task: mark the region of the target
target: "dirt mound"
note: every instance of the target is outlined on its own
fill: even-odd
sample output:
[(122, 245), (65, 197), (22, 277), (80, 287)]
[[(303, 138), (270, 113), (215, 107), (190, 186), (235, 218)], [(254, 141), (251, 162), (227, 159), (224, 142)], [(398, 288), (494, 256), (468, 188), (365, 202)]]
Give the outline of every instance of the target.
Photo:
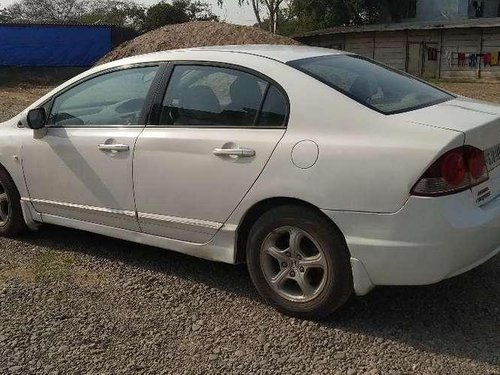
[(122, 44), (99, 60), (97, 64), (101, 64), (126, 57), (165, 50), (205, 46), (216, 45), (251, 44), (301, 44), (293, 39), (273, 34), (255, 27), (242, 26), (219, 22), (199, 21), (167, 26), (154, 30)]

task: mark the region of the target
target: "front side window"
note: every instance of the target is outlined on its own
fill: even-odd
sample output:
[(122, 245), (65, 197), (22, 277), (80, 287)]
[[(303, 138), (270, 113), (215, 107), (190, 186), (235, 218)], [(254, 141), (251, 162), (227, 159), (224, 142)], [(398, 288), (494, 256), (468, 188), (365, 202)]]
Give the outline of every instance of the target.
[(72, 88), (55, 98), (47, 125), (56, 126), (82, 126), (105, 125), (138, 125), (144, 103), (152, 82), (159, 67), (148, 67), (134, 68), (106, 73), (90, 79)]
[(331, 55), (299, 60), (289, 62), (288, 64), (315, 78), (370, 108), (387, 115), (415, 110), (453, 99), (453, 96), (410, 76), (385, 67), (362, 57), (349, 55)]
[(196, 66), (180, 65), (175, 67), (170, 80), (168, 88), (163, 101), (159, 124), (164, 125), (182, 126), (245, 127), (254, 126), (268, 86), (267, 82), (253, 75), (238, 70), (212, 66)]

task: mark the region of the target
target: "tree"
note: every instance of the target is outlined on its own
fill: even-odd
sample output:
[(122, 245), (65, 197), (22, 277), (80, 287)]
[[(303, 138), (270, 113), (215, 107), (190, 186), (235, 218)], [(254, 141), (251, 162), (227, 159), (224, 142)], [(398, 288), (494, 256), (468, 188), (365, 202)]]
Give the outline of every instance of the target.
[(7, 8), (11, 16), (11, 21), (22, 22), (56, 22), (65, 23), (78, 21), (81, 16), (85, 13), (86, 8), (86, 4), (85, 0), (22, 0)]
[[(277, 33), (280, 15), (286, 13), (285, 9), (292, 0), (238, 0), (239, 7), (240, 6), (247, 4), (251, 5), (259, 27), (264, 28), (265, 25), (267, 25), (267, 29), (273, 33)], [(224, 0), (218, 0), (218, 4), (222, 7), (224, 3)]]
[(145, 8), (142, 6), (128, 0), (95, 0), (89, 2), (85, 13), (80, 17), (79, 22), (86, 24), (106, 24), (134, 28), (138, 30), (142, 29), (145, 13)]
[(188, 4), (185, 7), (188, 17), (190, 21), (219, 21), (219, 17), (213, 13), (211, 5), (203, 1), (199, 0), (198, 1), (184, 0), (183, 2)]
[(287, 11), (289, 15), (288, 20), (280, 29), (280, 31), (289, 34), (298, 34), (313, 30), (337, 26), (351, 26), (384, 22), (388, 21), (388, 15), (391, 22), (400, 22), (406, 15), (409, 4), (409, 0), (292, 0), (288, 7)]
[(293, 0), (289, 10), (304, 28), (313, 28), (317, 29), (338, 26), (348, 26), (374, 23), (378, 21), (380, 13), (380, 7), (383, 0)]
[(385, 8), (391, 16), (392, 22), (400, 22), (406, 16), (409, 6), (409, 0), (384, 0), (380, 6)]
[(219, 20), (213, 13), (209, 4), (201, 0), (175, 0), (168, 2), (164, 0), (148, 8), (138, 4), (131, 0), (20, 0), (4, 10), (0, 10), (0, 22), (41, 22), (70, 23), (75, 22), (87, 24), (106, 24), (131, 27), (139, 31), (148, 31), (165, 25), (200, 20)]
[(201, 1), (181, 0), (174, 0), (171, 4), (164, 1), (152, 6), (146, 10), (144, 18), (143, 31), (147, 31), (155, 29), (165, 25), (201, 20), (210, 20), (217, 21), (218, 17), (212, 13), (210, 5)]
[(5, 23), (10, 22), (12, 21), (12, 17), (8, 9), (2, 8), (0, 10), (0, 23)]

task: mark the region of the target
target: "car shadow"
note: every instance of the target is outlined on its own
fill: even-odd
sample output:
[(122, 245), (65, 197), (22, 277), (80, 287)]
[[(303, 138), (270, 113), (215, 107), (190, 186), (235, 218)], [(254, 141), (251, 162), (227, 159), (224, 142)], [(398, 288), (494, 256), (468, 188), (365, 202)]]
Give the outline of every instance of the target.
[[(331, 317), (317, 324), (327, 329), (337, 329), (381, 339), (380, 345), (388, 345), (389, 341), (402, 342), (419, 350), (430, 353), (450, 355), (496, 365), (500, 364), (500, 280), (500, 256), (467, 273), (434, 285), (414, 287), (378, 287), (365, 297), (353, 297)], [(236, 266), (199, 259), (172, 252), (81, 231), (47, 225), (40, 231), (24, 235), (19, 241), (34, 246), (41, 246), (65, 252), (78, 252), (92, 257), (103, 258), (161, 274), (168, 274), (187, 279), (249, 299), (263, 304), (253, 286), (244, 265)]]

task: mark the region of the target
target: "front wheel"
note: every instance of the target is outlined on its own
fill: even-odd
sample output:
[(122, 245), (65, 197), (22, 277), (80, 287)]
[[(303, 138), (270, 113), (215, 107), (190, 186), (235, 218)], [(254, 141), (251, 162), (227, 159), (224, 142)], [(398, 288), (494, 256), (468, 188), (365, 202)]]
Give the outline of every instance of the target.
[(0, 168), (0, 236), (11, 237), (21, 233), (26, 229), (26, 225), (24, 219), (20, 203), (20, 196), (15, 184), (9, 174), (2, 168)]
[(261, 296), (270, 304), (285, 314), (306, 319), (317, 319), (326, 317), (343, 304), (352, 292), (352, 278), (349, 253), (344, 238), (337, 228), (326, 218), (318, 212), (307, 207), (293, 206), (282, 206), (271, 210), (262, 215), (252, 228), (247, 246), (247, 264), (251, 278)]

